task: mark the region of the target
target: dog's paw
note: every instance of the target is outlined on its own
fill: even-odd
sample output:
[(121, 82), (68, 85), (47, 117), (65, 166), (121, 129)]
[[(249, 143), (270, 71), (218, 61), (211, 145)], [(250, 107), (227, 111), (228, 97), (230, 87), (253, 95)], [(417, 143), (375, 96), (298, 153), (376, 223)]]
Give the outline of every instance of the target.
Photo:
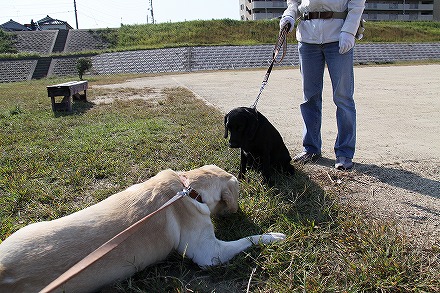
[(285, 240), (286, 236), (286, 235), (282, 233), (278, 233), (270, 232), (272, 233), (268, 233), (261, 235), (260, 239), (261, 243), (266, 244), (277, 242)]

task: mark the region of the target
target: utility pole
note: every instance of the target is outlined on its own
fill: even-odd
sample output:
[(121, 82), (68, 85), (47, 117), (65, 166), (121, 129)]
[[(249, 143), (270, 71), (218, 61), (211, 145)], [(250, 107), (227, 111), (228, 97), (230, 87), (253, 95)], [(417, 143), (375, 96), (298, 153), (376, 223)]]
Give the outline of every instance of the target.
[(149, 0), (150, 7), (149, 8), (151, 15), (151, 19), (153, 25), (155, 23), (154, 19), (153, 6), (152, 0)]
[(78, 29), (78, 22), (77, 11), (76, 4), (76, 0), (74, 0), (74, 9), (76, 24), (76, 29)]

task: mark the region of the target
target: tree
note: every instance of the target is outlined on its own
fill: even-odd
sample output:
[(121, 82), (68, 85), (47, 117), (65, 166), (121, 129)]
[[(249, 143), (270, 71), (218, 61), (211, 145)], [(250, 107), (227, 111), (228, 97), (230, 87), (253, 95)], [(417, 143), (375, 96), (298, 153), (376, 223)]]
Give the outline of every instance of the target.
[(84, 73), (92, 68), (92, 63), (91, 59), (87, 58), (79, 58), (77, 62), (77, 69), (79, 76), (80, 80), (83, 80), (83, 77)]

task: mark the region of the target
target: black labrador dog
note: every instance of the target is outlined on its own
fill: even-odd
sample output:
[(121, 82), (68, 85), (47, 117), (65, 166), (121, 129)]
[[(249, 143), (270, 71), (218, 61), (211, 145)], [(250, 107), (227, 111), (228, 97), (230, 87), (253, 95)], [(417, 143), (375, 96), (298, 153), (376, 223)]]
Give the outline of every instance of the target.
[(294, 168), (290, 163), (291, 157), (287, 148), (284, 143), (280, 134), (277, 130), (268, 120), (268, 119), (255, 109), (247, 107), (239, 107), (231, 110), (224, 118), (225, 132), (224, 137), (227, 138), (230, 132), (229, 146), (232, 148), (241, 148), (241, 157), (240, 170), (237, 178), (243, 179), (248, 167), (262, 173), (265, 182), (271, 182), (272, 168), (285, 173), (294, 174)]

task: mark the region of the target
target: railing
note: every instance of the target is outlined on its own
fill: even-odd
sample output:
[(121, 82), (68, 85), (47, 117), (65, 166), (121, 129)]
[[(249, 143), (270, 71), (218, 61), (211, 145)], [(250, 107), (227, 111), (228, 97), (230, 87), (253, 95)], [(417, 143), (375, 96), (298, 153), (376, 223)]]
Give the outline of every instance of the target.
[(393, 11), (397, 10), (398, 11), (408, 10), (427, 11), (433, 11), (435, 5), (431, 4), (412, 3), (406, 4), (400, 4), (378, 3), (368, 3), (368, 1), (365, 5), (365, 9), (368, 10), (378, 10)]

